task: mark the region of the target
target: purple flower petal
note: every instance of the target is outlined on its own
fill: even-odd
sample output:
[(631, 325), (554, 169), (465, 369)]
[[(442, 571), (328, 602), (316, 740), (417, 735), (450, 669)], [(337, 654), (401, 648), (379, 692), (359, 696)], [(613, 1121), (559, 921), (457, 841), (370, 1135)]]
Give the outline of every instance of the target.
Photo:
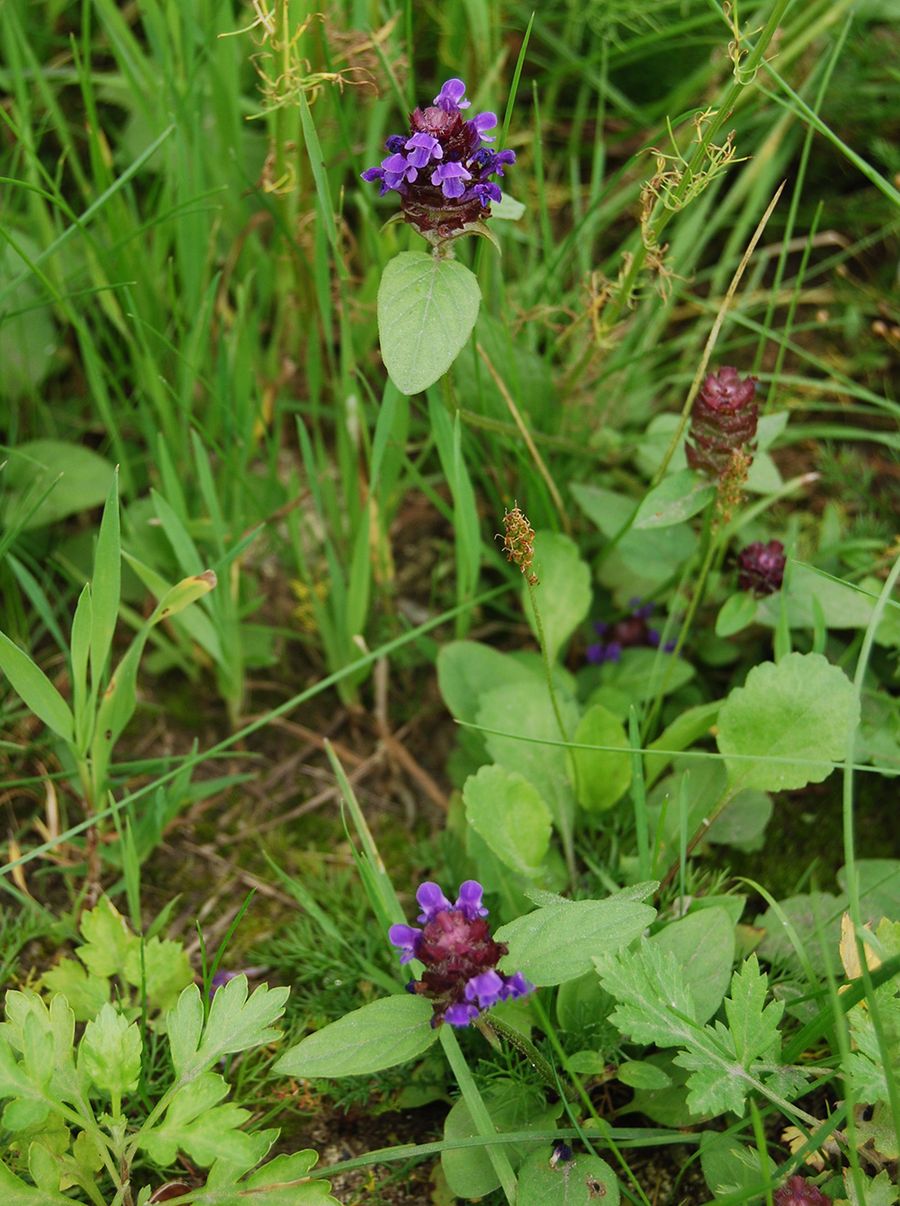
[(383, 180), (384, 176), (384, 169), (380, 167), (370, 167), (361, 173), (361, 178), (369, 182), (376, 180)]
[(500, 188), (492, 182), (486, 182), (475, 185), (472, 192), (476, 195), (485, 209), (492, 202), (500, 202), (502, 199), (502, 194)]
[(390, 927), (388, 934), (390, 942), (401, 950), (401, 965), (408, 962), (417, 957), (418, 948), (421, 941), (422, 931), (404, 924), (395, 924)]
[(448, 198), (460, 198), (465, 191), (464, 181), (471, 179), (471, 173), (459, 162), (452, 161), (445, 163), (439, 164), (431, 174), (431, 182), (435, 187), (440, 186), (444, 196)]
[(488, 916), (488, 909), (482, 904), (483, 890), (482, 886), (478, 881), (466, 880), (460, 886), (459, 893), (454, 907), (462, 912), (468, 921), (473, 921), (477, 918)]
[(433, 103), (450, 114), (469, 107), (471, 102), (465, 99), (466, 86), (462, 80), (454, 77), (444, 83), (439, 93), (434, 99)]
[(504, 987), (504, 980), (495, 970), (489, 970), (469, 979), (465, 987), (465, 996), (467, 1001), (476, 1001), (482, 1009), (489, 1009), (499, 1001)]
[(426, 923), (432, 920), (438, 913), (453, 909), (451, 903), (443, 893), (439, 885), (429, 881), (423, 883), (417, 891), (416, 898), (422, 910), (417, 919), (421, 922)]
[(402, 152), (407, 143), (404, 135), (393, 135), (388, 137), (385, 143), (385, 148), (392, 153), (397, 153)]
[(497, 115), (489, 111), (476, 115), (470, 122), (475, 128), (484, 142), (495, 142), (495, 136), (486, 136), (485, 131), (497, 127)]
[(478, 1017), (479, 1011), (476, 1007), (470, 1004), (465, 1004), (459, 1003), (448, 1006), (444, 1014), (444, 1019), (450, 1024), (457, 1027), (463, 1027), (468, 1025)]
[(439, 160), (443, 158), (443, 148), (438, 140), (425, 132), (420, 132), (415, 134), (404, 143), (405, 149), (411, 152), (408, 156), (408, 162), (417, 168), (425, 167), (431, 159)]
[(534, 990), (535, 986), (525, 978), (521, 972), (517, 972), (512, 975), (505, 978), (505, 982), (500, 994), (500, 1000), (504, 1001), (518, 998), (528, 994)]

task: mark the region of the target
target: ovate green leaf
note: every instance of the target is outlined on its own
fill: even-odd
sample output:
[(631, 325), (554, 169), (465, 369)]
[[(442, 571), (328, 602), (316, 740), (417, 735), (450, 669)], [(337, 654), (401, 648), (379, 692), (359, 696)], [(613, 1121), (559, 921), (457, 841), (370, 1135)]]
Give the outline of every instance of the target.
[(388, 374), (401, 393), (411, 395), (425, 390), (447, 371), (469, 338), (477, 317), (481, 296), (477, 279), (471, 271), (455, 260), (437, 258), (428, 252), (409, 251), (395, 256), (384, 269), (378, 293), (378, 324), (382, 355)]
[(482, 767), (477, 774), (468, 778), (462, 791), (468, 822), (505, 866), (526, 876), (532, 876), (538, 873), (548, 849), (552, 826), (552, 817), (549, 809), (534, 786), (520, 774), (496, 765)]

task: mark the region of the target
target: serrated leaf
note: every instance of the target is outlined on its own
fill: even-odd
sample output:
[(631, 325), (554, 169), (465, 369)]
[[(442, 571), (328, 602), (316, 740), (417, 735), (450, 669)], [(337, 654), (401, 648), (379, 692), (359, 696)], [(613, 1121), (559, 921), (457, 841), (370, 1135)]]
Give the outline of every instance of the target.
[(181, 991), (193, 981), (193, 971), (184, 948), (179, 943), (154, 937), (138, 943), (128, 951), (121, 971), (127, 981), (136, 987), (145, 986), (148, 999), (152, 1007), (161, 1011), (166, 1011), (175, 1005)]
[(528, 877), (538, 874), (548, 849), (552, 828), (552, 817), (549, 809), (534, 786), (520, 774), (496, 765), (482, 767), (476, 775), (469, 776), (462, 790), (467, 821), (504, 865)]
[(507, 966), (521, 971), (537, 986), (560, 984), (578, 977), (591, 969), (593, 957), (605, 952), (618, 950), (633, 940), (652, 922), (657, 912), (650, 906), (621, 900), (579, 901), (538, 909), (500, 928), (494, 937), (508, 946)]
[(41, 978), (41, 986), (50, 992), (62, 994), (72, 1008), (76, 1020), (84, 1022), (95, 1016), (109, 999), (110, 987), (108, 979), (92, 975), (73, 959), (63, 958)]
[(318, 1156), (315, 1151), (307, 1149), (296, 1153), (277, 1156), (241, 1181), (231, 1177), (228, 1170), (213, 1165), (203, 1196), (204, 1206), (245, 1206), (249, 1202), (260, 1203), (264, 1206), (341, 1206), (331, 1194), (329, 1182), (323, 1179), (310, 1179), (308, 1175), (317, 1162)]
[(278, 1073), (306, 1078), (364, 1075), (416, 1059), (437, 1039), (437, 1032), (432, 1027), (433, 1010), (429, 1002), (418, 996), (400, 994), (375, 1001), (347, 1014), (335, 1022), (308, 1036), (281, 1056), (273, 1068)]
[(423, 391), (445, 374), (467, 341), (477, 318), (481, 297), (477, 277), (461, 263), (422, 252), (402, 252), (387, 263), (383, 273), (378, 292), (378, 324), (382, 356), (389, 376), (401, 393), (409, 395)]
[(74, 739), (74, 722), (71, 711), (60, 693), (31, 658), (4, 634), (0, 631), (0, 667), (23, 702), (38, 719), (65, 741), (71, 743)]
[(48, 1189), (40, 1189), (30, 1186), (14, 1174), (0, 1158), (0, 1193), (4, 1206), (72, 1206), (72, 1198)]
[(97, 1088), (111, 1097), (115, 1101), (136, 1088), (140, 1076), (142, 1044), (140, 1032), (136, 1022), (129, 1023), (111, 1004), (106, 1003), (95, 1019), (88, 1022), (79, 1045), (78, 1066)]
[[(744, 686), (733, 690), (720, 708), (717, 739), (732, 786), (755, 787), (766, 792), (801, 788), (812, 782), (822, 782), (833, 770), (832, 764), (847, 757), (850, 740), (859, 720), (859, 704), (854, 687), (842, 670), (830, 664), (822, 654), (794, 652), (777, 663), (766, 662), (751, 669)], [(785, 761), (770, 761), (775, 756)]]
[(266, 985), (259, 985), (249, 997), (247, 975), (239, 974), (215, 992), (205, 1027), (203, 1021), (203, 1008), (198, 987), (194, 983), (183, 990), (174, 1009), (167, 1014), (167, 1027), (173, 1063), (178, 1079), (186, 1082), (213, 1066), (224, 1055), (241, 1051), (273, 1041), (280, 1033), (271, 1026), (283, 1013), (289, 991), (286, 987), (270, 988)]
[(730, 995), (725, 1002), (725, 1009), (736, 1055), (745, 1068), (755, 1059), (773, 1055), (780, 1044), (778, 1027), (784, 1010), (784, 1001), (774, 1001), (765, 1006), (768, 984), (767, 975), (760, 971), (757, 957), (754, 952), (745, 962), (742, 968), (733, 974)]
[(217, 1159), (253, 1164), (261, 1157), (259, 1136), (245, 1133), (238, 1129), (250, 1116), (250, 1112), (233, 1104), (218, 1105), (228, 1092), (230, 1087), (219, 1074), (207, 1072), (181, 1087), (175, 1092), (162, 1121), (150, 1131), (142, 1134), (140, 1145), (156, 1163), (166, 1166), (173, 1164), (179, 1151), (185, 1152), (202, 1167), (208, 1167)]
[(621, 1032), (637, 1042), (665, 1047), (688, 1043), (697, 1029), (695, 1004), (685, 981), (680, 963), (674, 952), (645, 941), (636, 951), (617, 954), (604, 953), (593, 959), (602, 987), (619, 1002), (611, 1015), (611, 1019)]
[(129, 953), (140, 946), (140, 939), (130, 930), (126, 921), (109, 899), (104, 895), (93, 909), (83, 913), (79, 929), (86, 942), (75, 950), (79, 958), (93, 975), (103, 977), (121, 974)]
[(633, 529), (638, 530), (670, 527), (685, 521), (705, 508), (716, 496), (716, 486), (702, 475), (690, 469), (683, 469), (675, 472), (666, 477), (644, 497), (639, 507), (633, 523)]

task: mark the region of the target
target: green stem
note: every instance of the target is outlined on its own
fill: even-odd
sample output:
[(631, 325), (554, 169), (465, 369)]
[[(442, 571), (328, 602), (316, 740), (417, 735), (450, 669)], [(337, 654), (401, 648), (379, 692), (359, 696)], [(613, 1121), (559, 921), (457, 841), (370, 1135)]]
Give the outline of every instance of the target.
[[(470, 1114), (480, 1136), (487, 1139), (496, 1135), (496, 1128), (459, 1046), (458, 1041), (450, 1026), (442, 1025), (439, 1031), (440, 1040), (446, 1057), (456, 1079)], [(517, 1191), (517, 1181), (508, 1156), (503, 1148), (488, 1143), (485, 1149), (500, 1183), (509, 1206), (515, 1206)]]
[(562, 1090), (567, 1099), (574, 1100), (577, 1094), (572, 1084), (562, 1084), (554, 1068), (527, 1036), (508, 1025), (499, 1018), (489, 1014), (476, 1019), (476, 1025), (490, 1042), (492, 1033), (505, 1040), (513, 1047), (523, 1054), (548, 1087), (556, 1093)]
[[(534, 583), (526, 577), (535, 624), (536, 632), (541, 652), (550, 699), (559, 732), (562, 740), (566, 742), (571, 740), (563, 722), (553, 678), (541, 616), (537, 601)], [(574, 854), (573, 834), (568, 821), (560, 809), (559, 824), (565, 858), (571, 886), (575, 890), (577, 875)], [(572, 758), (573, 777), (576, 797), (578, 796), (578, 776), (577, 765)]]

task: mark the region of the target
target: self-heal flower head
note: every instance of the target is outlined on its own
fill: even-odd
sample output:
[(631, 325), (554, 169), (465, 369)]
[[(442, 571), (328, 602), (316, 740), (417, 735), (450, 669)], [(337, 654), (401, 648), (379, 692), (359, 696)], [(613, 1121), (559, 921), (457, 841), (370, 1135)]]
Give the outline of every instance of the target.
[(786, 560), (783, 544), (776, 539), (767, 543), (754, 542), (746, 546), (738, 555), (738, 585), (741, 590), (751, 591), (758, 597), (776, 593), (782, 585)]
[(721, 479), (733, 466), (736, 453), (745, 458), (749, 469), (758, 420), (758, 408), (755, 401), (756, 381), (754, 377), (741, 378), (737, 369), (731, 366), (724, 366), (719, 370), (706, 376), (692, 408), (689, 439), (686, 445), (686, 454), (689, 467), (705, 472), (709, 477)]
[(366, 181), (379, 183), (381, 196), (389, 192), (399, 193), (403, 218), (434, 245), (472, 229), (477, 231), (479, 222), (491, 215), (491, 204), (502, 200), (501, 188), (491, 177), (504, 176), (504, 169), (516, 161), (512, 150), (496, 151), (486, 144), (494, 143), (496, 135), (488, 133), (498, 126), (497, 114), (486, 110), (467, 119), (462, 112), (471, 107), (463, 80), (454, 77), (445, 82), (430, 106), (412, 111), (408, 135), (392, 134), (384, 143), (389, 155), (377, 166), (366, 169), (361, 175)]
[[(597, 665), (620, 660), (623, 649), (631, 647), (641, 647), (660, 648), (661, 633), (648, 622), (655, 609), (652, 603), (644, 604), (638, 597), (630, 600), (631, 614), (613, 623), (598, 621), (593, 624), (595, 632), (603, 640), (587, 645), (586, 660), (591, 664)], [(663, 651), (669, 653), (675, 649), (675, 642), (670, 640), (662, 645)]]
[(488, 911), (483, 904), (483, 889), (479, 881), (469, 880), (462, 883), (455, 903), (451, 904), (438, 884), (428, 881), (420, 885), (415, 896), (422, 911), (417, 918), (423, 924), (421, 928), (399, 924), (390, 927), (389, 939), (401, 952), (401, 965), (417, 958), (425, 967), (421, 979), (408, 983), (407, 990), (432, 1001), (434, 1026), (445, 1021), (455, 1026), (467, 1026), (483, 1012), (501, 1002), (522, 997), (533, 990), (533, 986), (520, 971), (510, 975), (497, 970), (498, 961), (508, 952), (505, 944), (494, 941), (485, 918)]

